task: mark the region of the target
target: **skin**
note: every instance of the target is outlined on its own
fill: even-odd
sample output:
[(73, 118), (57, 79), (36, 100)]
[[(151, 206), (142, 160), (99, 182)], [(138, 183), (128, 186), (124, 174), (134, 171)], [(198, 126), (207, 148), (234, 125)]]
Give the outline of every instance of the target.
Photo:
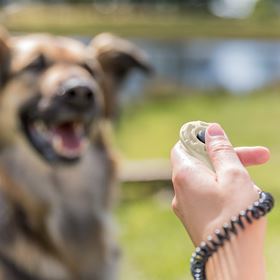
[[(258, 189), (253, 182), (244, 166), (263, 164), (269, 160), (269, 150), (264, 147), (243, 147), (234, 149), (220, 125), (216, 124), (211, 124), (206, 131), (206, 149), (210, 159), (214, 167), (215, 172), (209, 169), (201, 162), (195, 158), (187, 154), (181, 145), (177, 143), (172, 150), (171, 155), (173, 170), (172, 178), (175, 194), (172, 204), (173, 210), (183, 224), (195, 246), (199, 245), (201, 241), (206, 240), (208, 235), (212, 235), (215, 229), (220, 229), (224, 223), (229, 221), (233, 215), (237, 215), (240, 211), (245, 209), (258, 199)], [(262, 218), (251, 225), (246, 225), (246, 230), (241, 232), (210, 258), (206, 265), (207, 279), (219, 279), (224, 280), (229, 279), (253, 279), (260, 280), (265, 279), (263, 253), (263, 247), (266, 225), (266, 219)]]

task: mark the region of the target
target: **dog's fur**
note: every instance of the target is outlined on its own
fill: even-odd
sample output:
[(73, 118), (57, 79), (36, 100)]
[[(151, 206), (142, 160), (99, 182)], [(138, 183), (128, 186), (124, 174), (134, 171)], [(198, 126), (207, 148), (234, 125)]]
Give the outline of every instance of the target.
[(102, 34), (94, 38), (90, 44), (86, 46), (73, 39), (42, 34), (13, 37), (3, 30), (0, 35), (0, 77), (1, 81), (0, 108), (0, 279), (17, 280), (31, 279), (80, 280), (111, 280), (117, 278), (117, 267), (119, 250), (114, 238), (111, 219), (111, 207), (116, 183), (114, 159), (106, 134), (106, 123), (116, 115), (118, 89), (129, 71), (135, 67), (148, 72), (149, 66), (141, 51), (129, 42), (109, 34)]

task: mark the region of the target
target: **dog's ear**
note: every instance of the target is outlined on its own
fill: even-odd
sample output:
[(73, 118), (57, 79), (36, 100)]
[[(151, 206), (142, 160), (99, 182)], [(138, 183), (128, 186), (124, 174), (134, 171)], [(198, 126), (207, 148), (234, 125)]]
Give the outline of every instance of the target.
[(104, 71), (109, 74), (114, 75), (118, 82), (122, 82), (122, 80), (131, 69), (136, 68), (144, 71), (144, 72), (148, 73), (152, 70), (150, 65), (146, 56), (140, 49), (130, 42), (119, 37), (113, 35), (109, 33), (102, 33), (94, 38), (91, 42), (90, 45), (94, 52), (95, 56), (101, 65)]
[(113, 117), (116, 115), (117, 99), (117, 92), (129, 72), (134, 69), (138, 69), (148, 74), (152, 73), (152, 68), (145, 53), (142, 51), (132, 43), (126, 40), (108, 33), (102, 33), (94, 38), (90, 43), (89, 47), (91, 54), (100, 64), (104, 75), (103, 89), (105, 94), (106, 112), (107, 117)]
[(7, 31), (4, 28), (0, 27), (0, 87), (4, 85), (7, 79), (9, 72), (9, 67), (10, 63), (11, 53), (10, 49), (8, 45), (9, 35)]

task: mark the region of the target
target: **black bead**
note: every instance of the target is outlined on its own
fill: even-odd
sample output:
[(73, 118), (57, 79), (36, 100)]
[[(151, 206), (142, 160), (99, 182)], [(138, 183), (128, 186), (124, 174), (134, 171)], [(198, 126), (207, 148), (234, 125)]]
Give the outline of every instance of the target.
[(254, 220), (258, 219), (266, 214), (273, 208), (274, 204), (274, 200), (271, 194), (262, 192), (260, 192), (259, 200), (245, 210), (240, 212), (238, 216), (236, 216), (231, 219), (229, 224), (224, 224), (221, 230), (216, 229), (214, 233), (216, 237), (214, 241), (211, 235), (207, 237), (207, 242), (203, 242), (197, 247), (195, 251), (192, 255), (191, 262), (191, 271), (192, 275), (195, 280), (206, 280), (206, 276), (205, 269), (206, 263), (211, 256), (222, 246), (226, 240), (230, 240), (230, 235), (232, 234), (237, 235), (238, 233), (236, 225), (239, 225), (240, 229), (245, 229), (245, 222), (250, 223)]

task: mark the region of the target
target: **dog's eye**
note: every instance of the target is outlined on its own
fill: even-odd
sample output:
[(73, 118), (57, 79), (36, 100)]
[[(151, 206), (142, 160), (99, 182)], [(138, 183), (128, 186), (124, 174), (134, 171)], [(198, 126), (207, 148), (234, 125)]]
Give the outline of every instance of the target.
[(95, 70), (91, 68), (93, 67), (91, 67), (86, 63), (85, 63), (81, 65), (81, 67), (88, 71), (94, 78), (96, 75), (95, 71), (93, 71)]
[(38, 57), (25, 67), (25, 70), (30, 71), (40, 71), (46, 68), (47, 65), (45, 57), (43, 55), (39, 55)]

